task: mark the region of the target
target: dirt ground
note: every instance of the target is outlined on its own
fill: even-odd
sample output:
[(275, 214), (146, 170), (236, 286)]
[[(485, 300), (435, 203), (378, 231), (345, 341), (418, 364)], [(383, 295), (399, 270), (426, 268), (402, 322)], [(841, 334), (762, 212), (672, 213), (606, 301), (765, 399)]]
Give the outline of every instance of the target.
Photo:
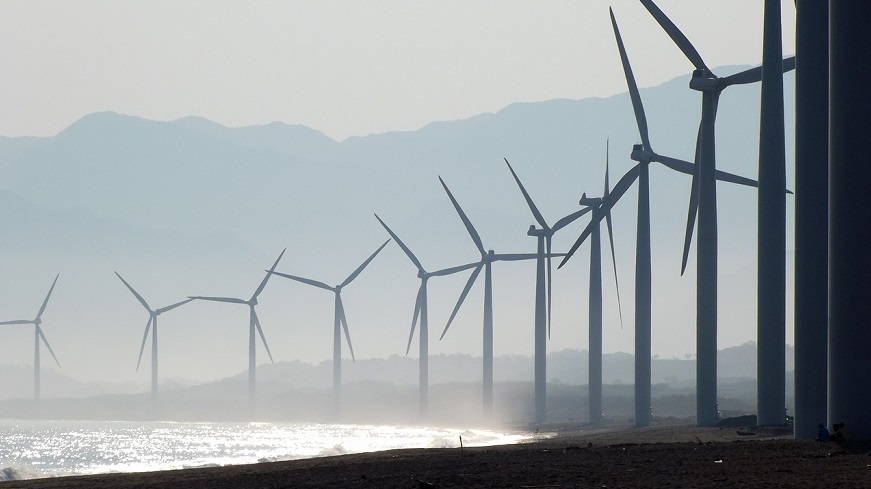
[(752, 428), (698, 428), (665, 422), (643, 429), (615, 425), (590, 431), (577, 426), (550, 426), (557, 434), (538, 435), (531, 441), (515, 445), (473, 448), (412, 449), (247, 465), (132, 474), (118, 474), (6, 482), (0, 484), (1, 488), (120, 488), (181, 487), (187, 489), (210, 488), (304, 488), (325, 487), (394, 488), (429, 488), (476, 487), (480, 488), (669, 487), (871, 487), (871, 445), (794, 441), (785, 430)]

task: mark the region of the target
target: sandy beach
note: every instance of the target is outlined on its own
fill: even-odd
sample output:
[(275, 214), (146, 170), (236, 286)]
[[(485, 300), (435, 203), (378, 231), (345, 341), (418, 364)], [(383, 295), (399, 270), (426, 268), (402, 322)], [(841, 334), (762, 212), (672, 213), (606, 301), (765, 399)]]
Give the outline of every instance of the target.
[(553, 431), (517, 445), (470, 448), (411, 449), (316, 458), (292, 461), (145, 473), (113, 474), (4, 482), (2, 488), (142, 488), (149, 487), (220, 488), (276, 488), (355, 487), (390, 488), (508, 487), (531, 488), (606, 487), (871, 487), (871, 458), (868, 445), (826, 443), (792, 440), (790, 434), (779, 428), (699, 428), (673, 421), (663, 421), (643, 429), (613, 425), (593, 430), (578, 426), (549, 426)]

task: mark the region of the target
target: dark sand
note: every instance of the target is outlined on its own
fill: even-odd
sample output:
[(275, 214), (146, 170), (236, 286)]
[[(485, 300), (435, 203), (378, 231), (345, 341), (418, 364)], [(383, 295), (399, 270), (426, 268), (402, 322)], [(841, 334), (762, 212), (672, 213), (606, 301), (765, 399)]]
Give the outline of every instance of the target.
[(868, 445), (844, 445), (794, 440), (781, 429), (699, 428), (661, 421), (650, 428), (632, 429), (627, 426), (613, 426), (593, 431), (557, 426), (558, 435), (509, 446), (466, 448), (413, 449), (235, 466), (130, 474), (116, 474), (6, 482), (0, 484), (0, 488), (46, 488), (51, 487), (98, 488), (182, 487), (186, 489), (209, 488), (256, 488), (357, 487), (361, 488), (474, 487), (488, 488), (663, 487), (871, 487), (871, 458)]

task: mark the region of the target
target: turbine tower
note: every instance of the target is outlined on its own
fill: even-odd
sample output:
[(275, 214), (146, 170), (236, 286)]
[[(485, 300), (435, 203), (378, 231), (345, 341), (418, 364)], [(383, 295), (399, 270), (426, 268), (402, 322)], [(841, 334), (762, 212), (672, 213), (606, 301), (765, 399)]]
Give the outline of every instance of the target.
[(136, 369), (138, 371), (141, 362), (150, 329), (152, 333), (151, 386), (151, 395), (152, 401), (156, 402), (158, 397), (158, 337), (157, 318), (162, 314), (194, 300), (190, 298), (162, 308), (152, 309), (144, 298), (116, 271), (115, 273), (124, 284), (149, 313), (149, 318), (144, 333)]
[[(590, 235), (591, 245), (590, 254), (589, 301), (589, 356), (588, 360), (589, 420), (590, 424), (596, 425), (601, 422), (603, 416), (602, 349), (602, 319), (603, 315), (602, 296), (602, 266), (600, 225), (595, 225)], [(619, 286), (610, 209), (603, 209), (602, 202), (608, 198), (610, 192), (609, 177), (609, 146), (606, 142), (606, 168), (604, 182), (603, 196), (599, 198), (590, 198), (584, 193), (579, 202), (580, 205), (592, 208), (592, 219), (600, 223), (603, 218), (605, 219), (612, 259), (621, 325), (623, 324), (622, 311), (620, 304)]]
[[(539, 424), (546, 419), (546, 338), (550, 332), (551, 300), (551, 247), (552, 237), (556, 232), (591, 210), (587, 207), (562, 218), (551, 227), (547, 223), (506, 158), (506, 163), (531, 211), (540, 228), (531, 225), (527, 234), (536, 237), (538, 242), (537, 251), (536, 291), (534, 333), (535, 355), (535, 400), (534, 421)], [(545, 278), (547, 285), (545, 294)], [(545, 295), (547, 296), (545, 306)]]
[(426, 271), (418, 259), (405, 244), (387, 225), (376, 213), (375, 217), (398, 245), (418, 270), (418, 276), (421, 282), (416, 298), (406, 355), (410, 352), (418, 318), (420, 322), (419, 343), (419, 404), (421, 416), (426, 416), (428, 411), (428, 316), (427, 287), (428, 281), (431, 277), (449, 275), (474, 268), (478, 263), (473, 263), (431, 272)]
[(782, 191), (786, 183), (785, 131), (784, 122), (783, 78), (779, 62), (782, 55), (781, 1), (764, 0), (763, 50), (759, 152), (759, 167), (757, 293), (757, 415), (759, 424), (785, 424), (785, 390), (786, 296), (786, 199)]
[[(644, 109), (613, 11), (609, 9), (612, 24), (642, 144), (634, 144), (630, 158), (638, 163), (621, 178), (601, 205), (602, 210), (608, 210), (618, 201), (636, 179), (639, 181), (637, 223), (635, 297), (635, 423), (639, 427), (648, 426), (651, 418), (651, 267), (649, 187), (649, 166), (651, 162), (658, 162), (675, 171), (689, 175), (695, 175), (695, 164), (658, 154), (651, 147)], [(568, 260), (599, 223), (603, 215), (594, 217), (562, 261), (560, 267)], [(715, 171), (716, 179), (756, 187), (756, 181), (721, 171)]]
[(256, 391), (256, 351), (255, 330), (259, 335), (263, 343), (271, 362), (274, 362), (257, 315), (255, 309), (258, 302), (257, 298), (263, 290), (283, 255), (286, 250), (286, 247), (280, 254), (259, 285), (253, 294), (249, 299), (245, 299), (230, 297), (194, 296), (190, 296), (191, 299), (195, 299), (216, 302), (243, 304), (249, 306), (249, 403), (253, 408), (254, 404)]
[(44, 334), (41, 327), (42, 322), (41, 317), (45, 310), (59, 276), (59, 273), (55, 278), (35, 318), (31, 320), (16, 320), (0, 322), (0, 325), (7, 325), (30, 324), (34, 324), (34, 399), (38, 402), (40, 399), (40, 342), (44, 343), (59, 368), (60, 366), (59, 362)]
[(342, 290), (355, 279), (391, 240), (387, 240), (341, 283), (335, 286), (330, 286), (323, 282), (302, 277), (279, 272), (270, 272), (276, 275), (305, 284), (333, 292), (335, 297), (334, 304), (333, 355), (333, 389), (336, 408), (339, 406), (341, 385), (341, 331), (343, 329), (352, 359), (356, 361), (351, 341), (341, 294)]
[(483, 269), (485, 278), (484, 292), (483, 331), (483, 393), (483, 403), (484, 411), (488, 414), (492, 412), (493, 398), (493, 331), (492, 282), (492, 263), (499, 261), (516, 261), (537, 259), (537, 254), (498, 254), (493, 250), (485, 251), (481, 238), (469, 219), (443, 180), (439, 177), (440, 181), (472, 239), (481, 254), (481, 261), (477, 263), (462, 292), (441, 335), (440, 340), (444, 337), (460, 309), (472, 287)]
[[(673, 22), (650, 0), (640, 0), (644, 6), (695, 67), (688, 87), (702, 93), (702, 113), (696, 148), (696, 172), (693, 177), (681, 269), (682, 275), (686, 267), (695, 220), (698, 214), (697, 268), (697, 425), (710, 426), (718, 422), (717, 399), (717, 305), (718, 301), (717, 276), (717, 223), (715, 161), (715, 123), (720, 93), (729, 86), (759, 82), (762, 77), (762, 66), (756, 67), (722, 78), (717, 76), (707, 67), (699, 53)], [(782, 60), (782, 71), (795, 69), (795, 56)]]

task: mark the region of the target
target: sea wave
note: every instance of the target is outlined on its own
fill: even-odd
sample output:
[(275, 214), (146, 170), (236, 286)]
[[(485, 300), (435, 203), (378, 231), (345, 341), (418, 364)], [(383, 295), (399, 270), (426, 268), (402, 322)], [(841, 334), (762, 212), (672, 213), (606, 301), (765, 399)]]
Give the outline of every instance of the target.
[(0, 481), (10, 481), (34, 479), (47, 477), (43, 474), (39, 470), (32, 467), (24, 466), (11, 466), (1, 469), (0, 470)]

